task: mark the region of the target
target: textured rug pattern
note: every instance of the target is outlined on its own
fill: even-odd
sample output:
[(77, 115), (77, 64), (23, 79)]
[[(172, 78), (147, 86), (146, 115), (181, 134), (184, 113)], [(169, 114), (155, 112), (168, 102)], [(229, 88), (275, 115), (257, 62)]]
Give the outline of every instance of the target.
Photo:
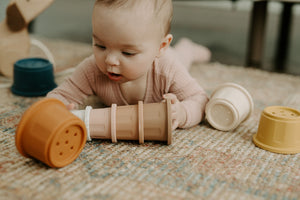
[[(258, 148), (252, 143), (252, 137), (256, 132), (261, 111), (267, 106), (274, 105), (282, 105), (294, 107), (300, 110), (300, 77), (265, 72), (258, 70), (212, 63), (204, 65), (194, 65), (191, 69), (191, 73), (206, 90), (210, 94), (217, 85), (226, 82), (235, 82), (246, 88), (251, 94), (254, 100), (255, 108), (253, 114), (249, 120), (241, 124), (236, 130), (228, 132), (219, 131), (213, 128), (206, 122), (192, 128), (173, 131), (173, 144), (168, 146), (162, 143), (150, 142), (140, 145), (135, 141), (112, 143), (110, 141), (96, 140), (87, 143), (79, 157), (71, 164), (63, 168), (57, 169), (49, 168), (40, 162), (30, 158), (24, 158), (16, 151), (14, 136), (17, 125), (24, 111), (33, 103), (42, 98), (26, 98), (13, 95), (5, 85), (10, 85), (11, 81), (1, 77), (0, 120), (0, 199), (252, 199), (275, 199), (293, 200), (300, 199), (300, 154), (292, 155), (284, 155), (272, 153)], [(45, 42), (55, 54), (58, 68), (68, 65), (74, 65), (91, 52), (89, 45), (46, 40)], [(56, 73), (56, 81), (59, 85), (71, 71)], [(89, 104), (97, 104), (96, 99), (89, 99)]]

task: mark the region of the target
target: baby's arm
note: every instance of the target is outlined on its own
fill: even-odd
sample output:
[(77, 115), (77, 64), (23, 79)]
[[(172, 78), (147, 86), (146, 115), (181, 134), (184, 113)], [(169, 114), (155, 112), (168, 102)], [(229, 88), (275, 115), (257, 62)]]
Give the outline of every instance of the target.
[(90, 83), (92, 78), (90, 74), (94, 73), (90, 73), (91, 63), (91, 57), (90, 57), (81, 62), (77, 67), (77, 68), (73, 74), (69, 77), (59, 86), (47, 94), (47, 97), (55, 98), (63, 102), (67, 107), (70, 110), (75, 108), (80, 104), (82, 104), (84, 99), (88, 96), (93, 94), (93, 91)]
[(189, 73), (185, 70), (179, 70), (179, 71), (173, 74), (173, 77), (169, 77), (173, 80), (171, 86), (169, 89), (168, 94), (164, 95), (164, 98), (171, 98), (172, 108), (172, 128), (174, 129), (178, 127), (181, 128), (186, 128), (191, 127), (201, 122), (203, 119), (206, 103), (208, 102), (208, 98), (206, 93), (202, 87), (198, 84), (196, 80), (191, 77)]
[(193, 99), (188, 99), (181, 101), (179, 101), (175, 94), (171, 93), (168, 93), (163, 96), (164, 99), (170, 99), (172, 104), (171, 108), (172, 116), (172, 130), (174, 130), (178, 127), (181, 128), (187, 128), (197, 124), (201, 122), (203, 118), (204, 114), (204, 109), (207, 102), (207, 98), (203, 95), (199, 96), (197, 95), (192, 98)]

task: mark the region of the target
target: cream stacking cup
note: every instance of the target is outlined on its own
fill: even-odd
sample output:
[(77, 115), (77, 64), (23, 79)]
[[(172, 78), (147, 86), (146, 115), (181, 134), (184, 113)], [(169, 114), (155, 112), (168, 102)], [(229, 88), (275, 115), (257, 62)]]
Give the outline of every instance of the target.
[(219, 130), (224, 131), (229, 131), (237, 128), (239, 124), (249, 118), (254, 108), (252, 97), (246, 89), (239, 85), (234, 83), (226, 83), (219, 86), (215, 89), (211, 95), (209, 102), (207, 103), (205, 111), (207, 120), (210, 124), (210, 125)]

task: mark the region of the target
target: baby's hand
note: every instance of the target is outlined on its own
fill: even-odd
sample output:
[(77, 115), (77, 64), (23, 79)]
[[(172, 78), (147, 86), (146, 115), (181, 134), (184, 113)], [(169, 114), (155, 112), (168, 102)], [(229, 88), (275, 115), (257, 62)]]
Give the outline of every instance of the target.
[(172, 124), (172, 130), (174, 130), (178, 127), (181, 127), (184, 123), (186, 120), (186, 114), (184, 109), (180, 102), (177, 98), (176, 95), (172, 94), (173, 93), (169, 93), (162, 96), (164, 97), (162, 98), (166, 99), (170, 99), (171, 101), (171, 106)]
[(71, 103), (67, 105), (66, 106), (68, 110), (73, 110), (75, 108), (75, 104), (73, 103)]

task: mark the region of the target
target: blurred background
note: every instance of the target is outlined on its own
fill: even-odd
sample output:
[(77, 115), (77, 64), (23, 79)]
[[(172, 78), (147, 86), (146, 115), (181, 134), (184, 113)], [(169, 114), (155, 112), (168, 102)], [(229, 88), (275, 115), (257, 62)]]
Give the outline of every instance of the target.
[[(207, 46), (212, 52), (212, 61), (230, 65), (245, 66), (250, 20), (252, 5), (252, 1), (248, 0), (230, 1), (232, 0), (226, 0), (222, 1), (174, 1), (174, 17), (171, 31), (174, 36), (173, 45), (181, 37), (187, 37), (198, 43)], [(91, 27), (91, 17), (94, 0), (57, 0), (33, 22), (32, 33), (36, 35), (49, 38), (70, 40), (80, 42), (91, 43), (92, 28)], [(272, 71), (279, 25), (282, 6), (280, 2), (270, 2), (268, 5), (267, 30), (266, 28), (264, 55), (262, 69)], [(293, 18), (289, 51), (286, 67), (283, 72), (291, 74), (300, 75), (300, 5), (296, 4), (293, 8)], [(0, 0), (0, 21), (4, 19), (6, 6), (10, 0)]]

